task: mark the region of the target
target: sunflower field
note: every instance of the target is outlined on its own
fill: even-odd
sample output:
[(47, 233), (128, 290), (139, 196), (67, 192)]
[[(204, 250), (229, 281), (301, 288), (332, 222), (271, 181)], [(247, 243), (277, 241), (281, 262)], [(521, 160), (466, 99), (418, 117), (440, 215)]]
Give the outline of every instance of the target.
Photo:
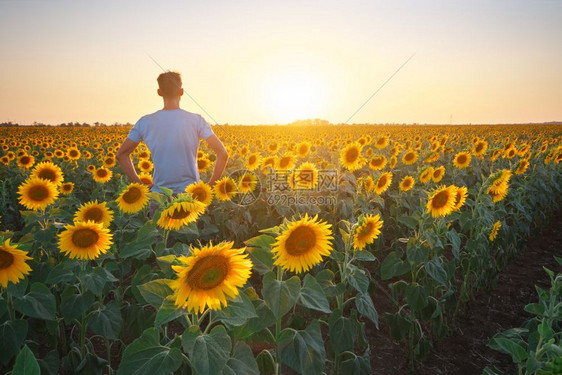
[(175, 195), (163, 188), (163, 194), (149, 192), (153, 167), (149, 150), (141, 144), (134, 152), (133, 162), (144, 184), (131, 184), (116, 163), (115, 154), (130, 129), (125, 127), (69, 128), (30, 127), (0, 128), (0, 370), (14, 374), (296, 374), (369, 374), (377, 351), (369, 333), (379, 330), (407, 348), (410, 371), (450, 328), (476, 292), (489, 287), (496, 274), (522, 250), (531, 232), (545, 225), (562, 204), (562, 128), (558, 126), (354, 126), (213, 126), (214, 131), (230, 152), (226, 173), (212, 188), (206, 183), (213, 169), (214, 155), (202, 141), (197, 158), (202, 182), (188, 186), (185, 193)]

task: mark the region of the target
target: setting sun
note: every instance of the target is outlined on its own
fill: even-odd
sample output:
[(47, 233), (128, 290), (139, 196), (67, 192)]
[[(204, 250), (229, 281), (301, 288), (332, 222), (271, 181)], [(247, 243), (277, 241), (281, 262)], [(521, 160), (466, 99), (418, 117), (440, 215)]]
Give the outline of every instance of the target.
[(298, 119), (319, 117), (324, 109), (325, 91), (324, 86), (318, 77), (310, 71), (300, 68), (291, 69), (279, 72), (272, 72), (271, 77), (265, 80), (264, 84), (262, 100), (264, 105), (271, 117), (280, 123), (289, 122)]

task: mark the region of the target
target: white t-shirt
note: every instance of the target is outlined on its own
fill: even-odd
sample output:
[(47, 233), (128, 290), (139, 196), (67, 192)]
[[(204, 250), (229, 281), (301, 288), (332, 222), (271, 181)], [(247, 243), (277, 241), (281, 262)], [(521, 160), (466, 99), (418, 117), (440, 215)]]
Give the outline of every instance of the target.
[(197, 165), (197, 155), (200, 139), (206, 139), (214, 134), (211, 128), (201, 115), (188, 112), (182, 109), (160, 110), (156, 112), (142, 117), (138, 121), (129, 132), (128, 138), (135, 142), (144, 141), (151, 153), (154, 169), (152, 191), (161, 192), (160, 187), (166, 187), (171, 189), (176, 193), (182, 193), (188, 185), (199, 181), (199, 173)]

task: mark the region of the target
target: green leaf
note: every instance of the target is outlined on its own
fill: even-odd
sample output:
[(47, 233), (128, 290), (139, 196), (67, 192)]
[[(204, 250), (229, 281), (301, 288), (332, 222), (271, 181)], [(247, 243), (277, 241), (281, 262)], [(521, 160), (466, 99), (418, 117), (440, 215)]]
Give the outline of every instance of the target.
[(33, 353), (26, 344), (20, 352), (16, 358), (15, 364), (12, 371), (12, 375), (40, 375), (40, 370), (39, 365)]
[(28, 329), (28, 325), (27, 321), (20, 319), (12, 321), (7, 321), (0, 325), (0, 363), (5, 366), (19, 350), (20, 347), (27, 335)]
[(548, 341), (554, 334), (553, 330), (548, 323), (546, 319), (542, 319), (541, 325), (540, 323), (537, 328), (540, 335), (543, 340), (544, 341)]
[(171, 348), (160, 345), (158, 334), (156, 328), (149, 328), (143, 332), (141, 337), (137, 339), (127, 346), (123, 354), (122, 360), (117, 373), (119, 375), (159, 375), (172, 374), (182, 365), (182, 357), (179, 348)]
[(434, 259), (425, 263), (425, 269), (429, 276), (437, 282), (442, 285), (446, 286), (448, 278), (446, 270), (443, 267), (441, 262), (439, 258), (434, 258)]
[(267, 273), (263, 279), (263, 287), (262, 292), (265, 303), (271, 310), (276, 318), (280, 318), (292, 309), (299, 295), (300, 289), (300, 279), (296, 276), (284, 281), (276, 280), (273, 273)]
[(59, 355), (57, 350), (53, 350), (48, 353), (42, 358), (38, 360), (40, 368), (41, 374), (48, 375), (59, 375)]
[(119, 251), (119, 256), (124, 259), (131, 258), (141, 260), (146, 260), (151, 255), (152, 251), (151, 244), (155, 243), (159, 233), (155, 226), (155, 222), (148, 221), (138, 230), (136, 238)]
[(324, 369), (326, 361), (326, 354), (319, 324), (316, 319), (308, 328), (302, 331), (298, 331), (288, 328), (283, 330), (280, 335), (279, 342), (279, 353), (282, 362), (299, 373), (310, 375), (321, 375)]
[(76, 279), (76, 273), (74, 269), (77, 265), (77, 262), (72, 260), (66, 260), (58, 264), (53, 267), (49, 273), (46, 280), (46, 284), (55, 284), (60, 282), (67, 283), (73, 283)]
[(252, 302), (246, 294), (242, 292), (233, 300), (228, 301), (228, 305), (224, 308), (218, 311), (216, 315), (223, 323), (229, 327), (240, 326), (246, 323), (250, 319), (258, 317), (256, 311)]
[(232, 332), (234, 336), (239, 339), (246, 339), (252, 337), (256, 333), (261, 331), (265, 328), (274, 324), (276, 320), (275, 317), (271, 311), (267, 306), (264, 301), (260, 300), (256, 300), (258, 301), (253, 301), (253, 303), (257, 316), (248, 320), (247, 322), (240, 326), (236, 326), (232, 328)]
[(67, 285), (61, 295), (61, 300), (60, 311), (66, 323), (69, 323), (76, 319), (80, 318), (86, 311), (91, 308), (95, 300), (95, 296), (89, 291), (83, 294), (77, 293), (77, 289), (73, 286)]
[(272, 244), (275, 242), (275, 238), (271, 236), (263, 234), (265, 235), (260, 235), (247, 240), (244, 243), (248, 246), (246, 249), (252, 261), (254, 269), (261, 274), (271, 271), (273, 268), (273, 257), (271, 251)]
[(491, 349), (499, 351), (503, 353), (511, 355), (512, 359), (514, 363), (520, 363), (526, 359), (528, 354), (524, 348), (520, 345), (509, 339), (505, 338), (498, 337), (494, 337), (489, 343), (488, 345)]
[(102, 308), (92, 313), (89, 319), (88, 327), (96, 334), (113, 340), (119, 339), (123, 324), (123, 320), (120, 309), (120, 304), (116, 301), (112, 301)]
[(157, 279), (148, 282), (144, 284), (138, 286), (139, 291), (144, 299), (150, 304), (157, 308), (161, 306), (166, 297), (172, 294), (173, 292), (169, 285), (170, 281), (169, 279)]
[(234, 347), (232, 355), (228, 360), (226, 365), (223, 370), (222, 375), (236, 375), (240, 374), (249, 375), (260, 375), (258, 365), (251, 349), (245, 342), (241, 341), (237, 341)]
[(353, 347), (357, 336), (351, 319), (346, 317), (342, 317), (342, 313), (340, 309), (338, 309), (331, 314), (328, 320), (329, 328), (330, 341), (332, 344), (336, 353), (341, 353), (345, 351), (349, 351), (353, 352)]
[(211, 330), (210, 334), (201, 334), (198, 326), (192, 326), (182, 334), (182, 345), (186, 353), (187, 351), (193, 370), (198, 374), (220, 374), (225, 366), (230, 355), (231, 345), (231, 341), (224, 326), (217, 326)]
[(304, 278), (303, 285), (300, 291), (300, 294), (298, 299), (298, 303), (303, 306), (312, 309), (326, 313), (330, 313), (331, 311), (329, 303), (323, 290), (321, 286), (315, 278), (309, 274), (306, 274)]
[(158, 310), (156, 316), (154, 324), (155, 327), (158, 327), (162, 325), (172, 321), (178, 318), (187, 313), (185, 309), (176, 307), (175, 302), (174, 296), (167, 296)]
[(92, 271), (85, 274), (80, 278), (82, 283), (86, 289), (97, 295), (101, 294), (106, 283), (110, 282), (114, 282), (119, 281), (110, 272), (101, 267), (95, 267)]
[(410, 216), (402, 215), (404, 216), (399, 216), (397, 220), (400, 223), (405, 225), (409, 228), (415, 230), (418, 228), (418, 220), (415, 218), (411, 216)]
[(348, 280), (352, 287), (356, 289), (360, 293), (364, 294), (368, 292), (369, 280), (365, 273), (365, 271), (354, 266), (350, 265), (351, 272), (349, 276)]
[(451, 243), (452, 248), (452, 252), (455, 258), (459, 260), (460, 252), (461, 240), (457, 232), (453, 229), (452, 229), (447, 232), (447, 237)]
[(402, 275), (410, 270), (410, 266), (401, 259), (397, 253), (393, 251), (389, 253), (385, 258), (380, 267), (380, 271), (382, 280), (387, 280), (396, 276)]
[(354, 254), (355, 259), (359, 261), (374, 261), (377, 259), (371, 252), (367, 250), (362, 250), (364, 251), (356, 251)]
[(54, 296), (50, 291), (48, 287), (41, 283), (33, 283), (31, 287), (31, 292), (16, 300), (14, 304), (15, 309), (21, 313), (30, 317), (46, 320), (56, 320), (56, 301)]
[(426, 291), (424, 287), (419, 284), (414, 282), (406, 287), (406, 300), (409, 306), (415, 311), (419, 311), (425, 307), (428, 303), (428, 296)]
[(412, 323), (400, 315), (400, 313), (392, 314), (385, 312), (384, 316), (388, 324), (390, 329), (390, 336), (396, 340), (400, 340), (406, 336), (412, 326)]
[(9, 283), (7, 288), (7, 292), (14, 297), (20, 297), (24, 296), (28, 286), (28, 279), (26, 278), (16, 284), (10, 283)]
[(355, 303), (356, 307), (359, 313), (371, 320), (374, 324), (377, 329), (379, 328), (378, 312), (376, 310), (371, 297), (367, 294), (359, 294), (356, 296)]
[(339, 369), (341, 374), (352, 375), (366, 375), (371, 374), (370, 357), (370, 352), (368, 347), (363, 356), (357, 356), (356, 354), (349, 352), (345, 353), (345, 355), (341, 361)]

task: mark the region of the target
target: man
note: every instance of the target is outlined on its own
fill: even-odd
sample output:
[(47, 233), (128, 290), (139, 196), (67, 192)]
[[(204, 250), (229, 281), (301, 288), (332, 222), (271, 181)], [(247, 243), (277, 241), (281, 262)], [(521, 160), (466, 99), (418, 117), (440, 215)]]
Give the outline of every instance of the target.
[(200, 139), (204, 139), (216, 155), (216, 159), (213, 172), (208, 183), (212, 187), (224, 172), (228, 158), (228, 154), (223, 144), (213, 132), (208, 123), (198, 114), (188, 112), (180, 108), (179, 103), (183, 93), (182, 82), (180, 74), (176, 72), (161, 73), (157, 80), (159, 87), (157, 91), (158, 95), (163, 97), (164, 106), (162, 110), (142, 117), (133, 127), (117, 152), (116, 157), (124, 172), (131, 182), (142, 183), (131, 160), (130, 155), (141, 141), (145, 142), (151, 152), (154, 168), (152, 191), (161, 192), (160, 187), (170, 188), (175, 194), (185, 192), (185, 187), (200, 180), (197, 164), (197, 155)]

